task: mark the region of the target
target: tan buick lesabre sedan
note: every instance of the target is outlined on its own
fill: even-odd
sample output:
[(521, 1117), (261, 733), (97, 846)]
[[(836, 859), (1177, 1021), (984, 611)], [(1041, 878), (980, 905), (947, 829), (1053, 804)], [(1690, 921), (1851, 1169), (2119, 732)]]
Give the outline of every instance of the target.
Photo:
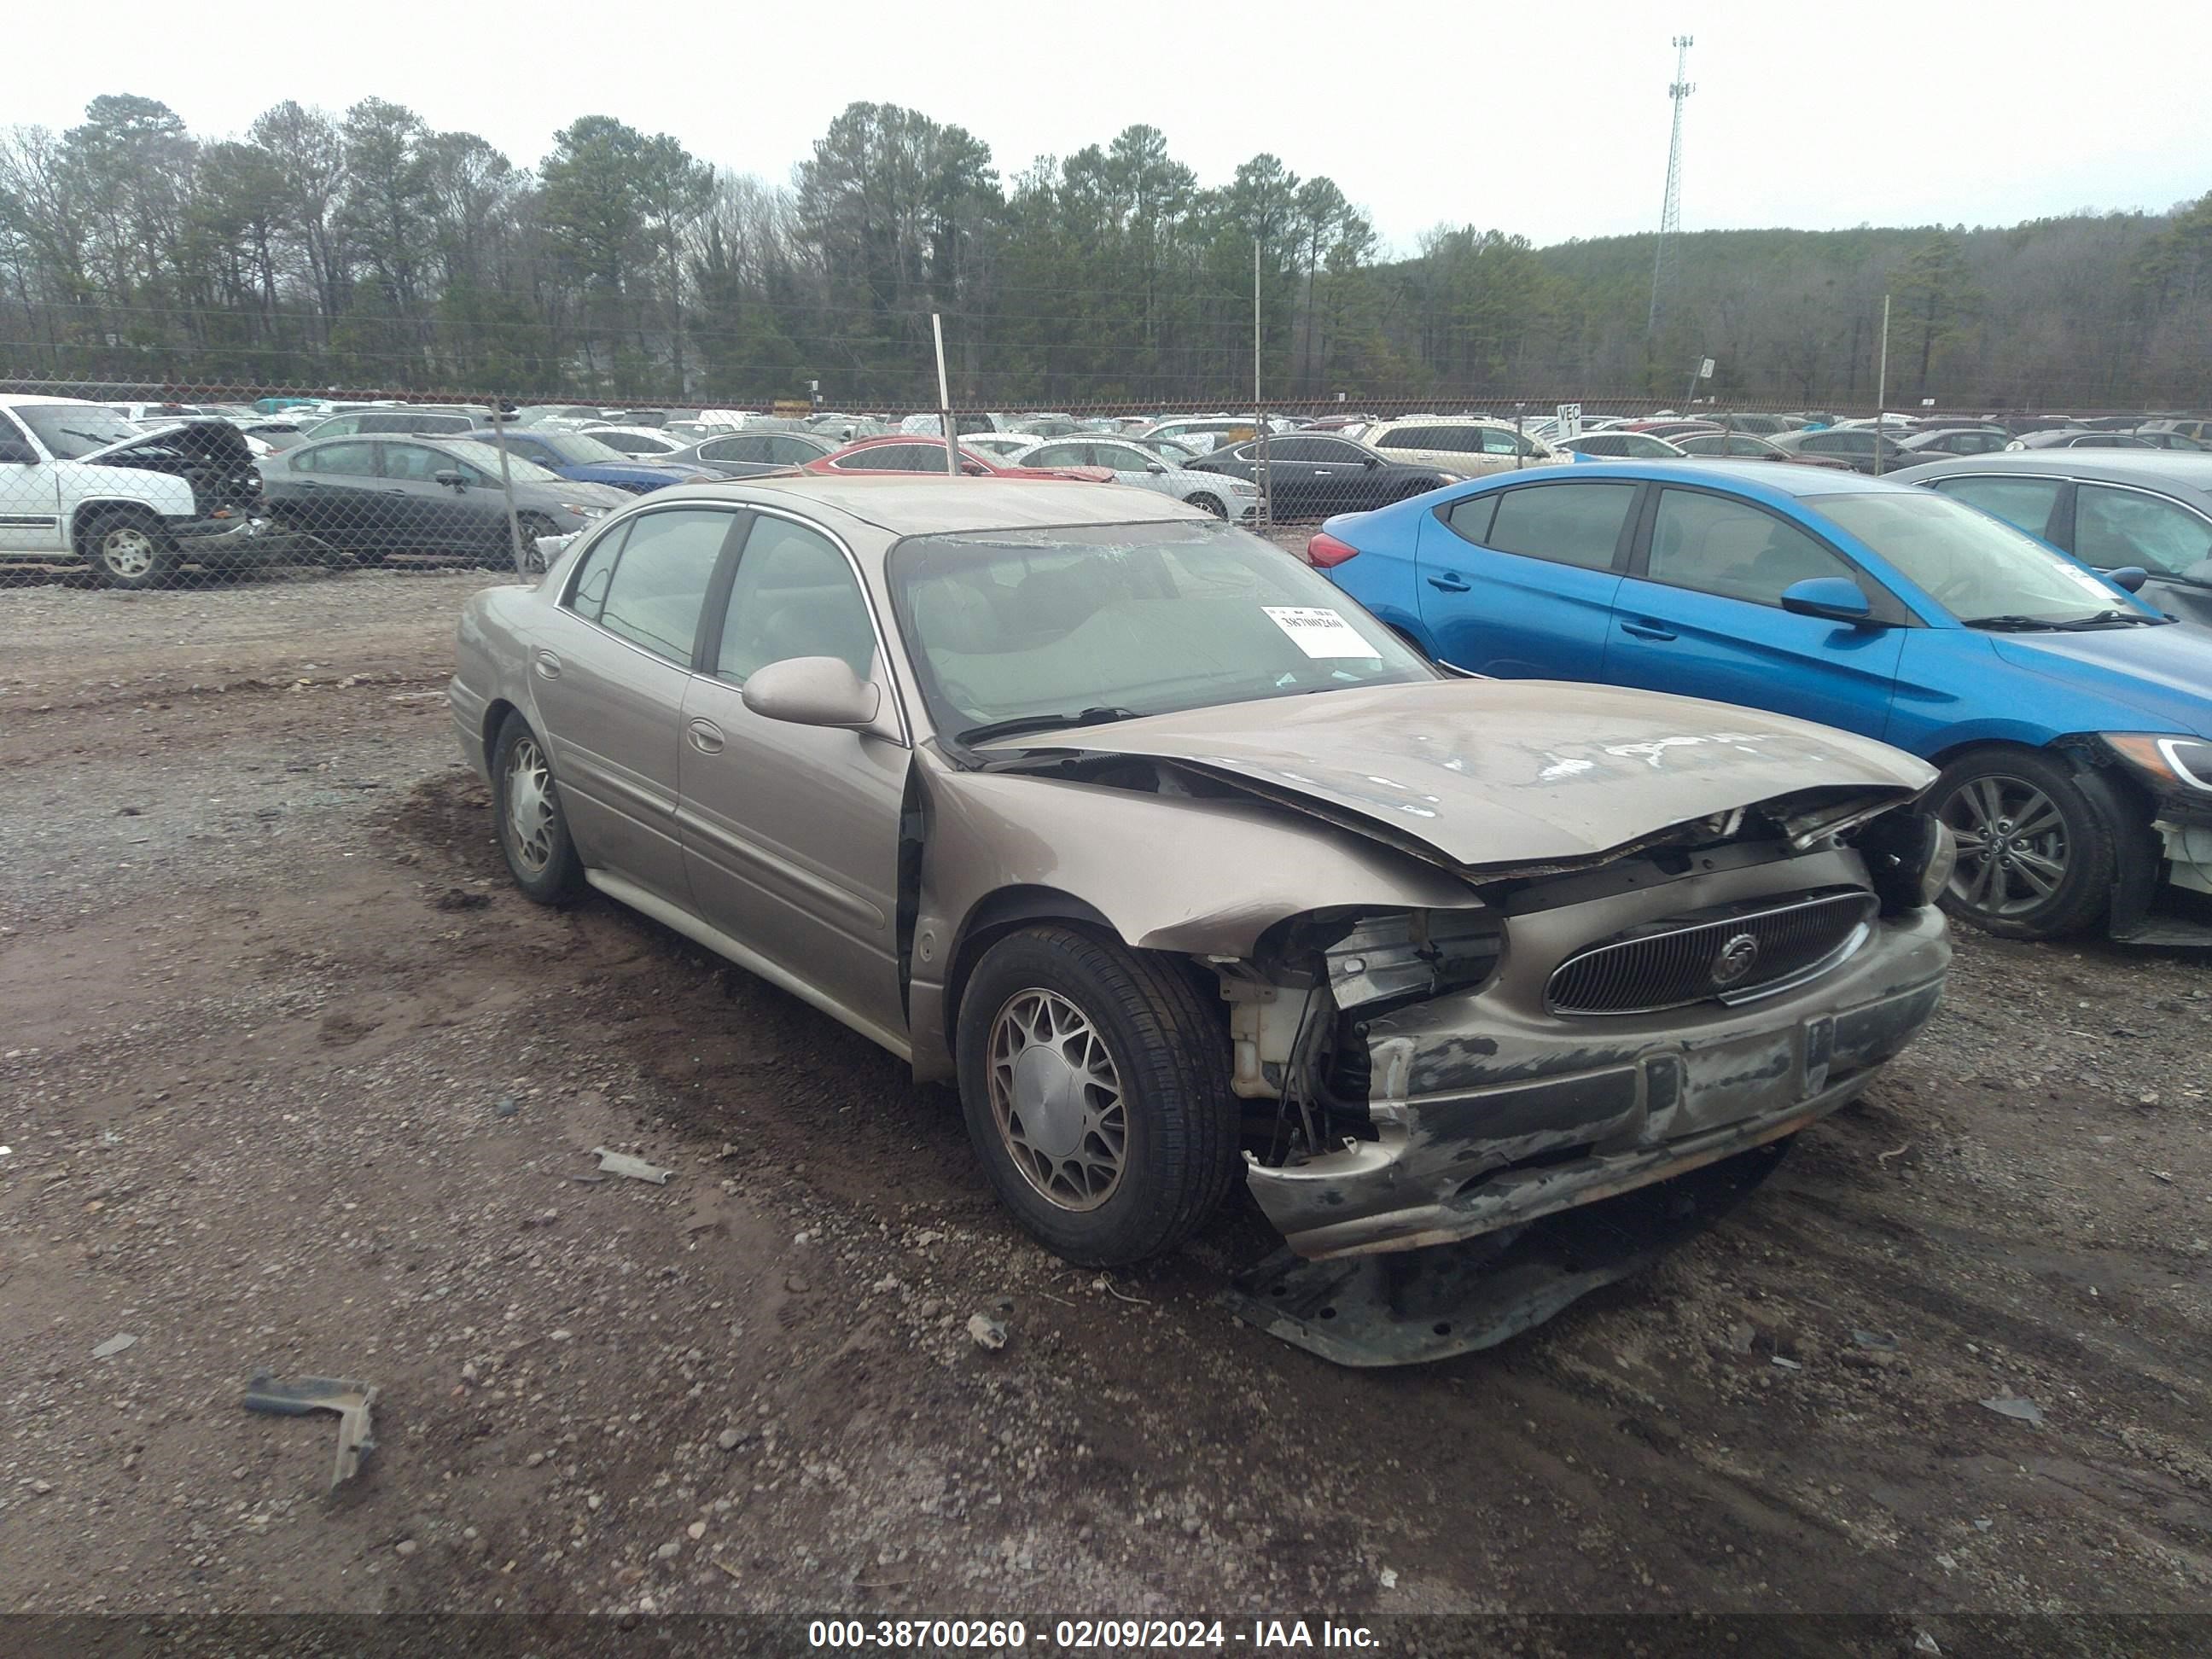
[(594, 887), (754, 971), (958, 1088), (973, 1142), (1000, 1196), (1036, 1237), (1072, 1261), (1123, 1264), (1170, 1248), (1212, 1213), (1238, 1176), (1300, 1257), (1343, 1257), (1460, 1241), (1679, 1176), (1794, 1133), (1860, 1091), (1936, 1008), (1949, 952), (1935, 895), (1948, 875), (1948, 838), (1916, 805), (1932, 769), (1883, 744), (1769, 713), (1594, 684), (1475, 679), (1437, 669), (1291, 555), (1171, 500), (1115, 486), (911, 477), (769, 479), (653, 492), (562, 550), (539, 586), (489, 589), (465, 606), (450, 700), (463, 747), (495, 790), (498, 833), (515, 882), (549, 904)]

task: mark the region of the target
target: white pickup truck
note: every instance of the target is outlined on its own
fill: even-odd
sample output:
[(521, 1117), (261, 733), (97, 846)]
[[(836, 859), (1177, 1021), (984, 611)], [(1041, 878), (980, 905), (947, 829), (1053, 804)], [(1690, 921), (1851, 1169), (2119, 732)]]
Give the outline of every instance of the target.
[(108, 404), (50, 397), (0, 393), (0, 562), (81, 559), (108, 586), (137, 589), (164, 585), (186, 563), (215, 566), (257, 562), (281, 539), (267, 535), (260, 477), (243, 434), (221, 419), (190, 419), (153, 433), (131, 425)]

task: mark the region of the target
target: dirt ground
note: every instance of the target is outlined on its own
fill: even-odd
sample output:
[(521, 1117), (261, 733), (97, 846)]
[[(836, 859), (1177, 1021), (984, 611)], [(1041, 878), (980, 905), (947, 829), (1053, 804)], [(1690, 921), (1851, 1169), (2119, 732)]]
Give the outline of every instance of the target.
[[(1235, 1322), (1213, 1293), (1265, 1241), (1241, 1209), (1168, 1263), (1109, 1278), (1070, 1269), (1020, 1237), (988, 1196), (950, 1096), (792, 999), (602, 899), (556, 915), (510, 890), (490, 836), (486, 791), (459, 766), (441, 697), (455, 606), (487, 576), (356, 574), (138, 596), (37, 585), (0, 596), (0, 1611), (1071, 1611), (1104, 1614), (1820, 1611), (1888, 1614), (1947, 1644), (1969, 1614), (2212, 1609), (2211, 981), (2201, 960), (1963, 939), (1947, 1011), (1866, 1100), (1811, 1132), (1751, 1201), (1663, 1263), (1491, 1353), (1395, 1372), (1340, 1370)], [(379, 1446), (356, 1491), (325, 1503), (334, 1422), (247, 1414), (240, 1392), (259, 1369), (374, 1382)], [(601, 1146), (672, 1170), (665, 1186), (591, 1177)], [(969, 1316), (994, 1310), (1012, 1334), (995, 1353), (968, 1337)]]

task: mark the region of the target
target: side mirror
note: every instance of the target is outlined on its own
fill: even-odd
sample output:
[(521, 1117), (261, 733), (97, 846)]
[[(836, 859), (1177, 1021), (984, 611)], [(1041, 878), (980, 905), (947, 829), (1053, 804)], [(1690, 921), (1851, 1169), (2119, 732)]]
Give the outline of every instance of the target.
[(1170, 470), (1163, 464), (1157, 462), (1146, 463), (1145, 469), (1146, 473), (1152, 475), (1164, 475)]
[(1365, 469), (1372, 470), (1382, 464), (1378, 459), (1371, 456), (1364, 459), (1363, 465)]
[(1784, 589), (1780, 600), (1783, 608), (1790, 612), (1822, 618), (1856, 626), (1875, 626), (1870, 601), (1856, 583), (1845, 577), (1819, 577), (1802, 580)]
[(439, 471), (433, 475), (433, 482), (453, 490), (465, 490), (467, 487), (467, 480), (465, 474), (456, 470)]
[(881, 696), (877, 687), (859, 678), (845, 661), (830, 656), (788, 658), (758, 669), (744, 683), (741, 696), (746, 708), (763, 718), (805, 726), (859, 730), (876, 720)]
[(2138, 592), (2148, 578), (2148, 571), (2142, 567), (2129, 566), (2100, 572), (2106, 580), (2130, 593)]

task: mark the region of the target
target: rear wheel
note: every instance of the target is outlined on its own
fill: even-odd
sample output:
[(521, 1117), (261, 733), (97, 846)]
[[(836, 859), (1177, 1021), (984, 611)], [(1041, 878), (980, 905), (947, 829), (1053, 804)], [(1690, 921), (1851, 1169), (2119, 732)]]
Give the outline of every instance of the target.
[(1958, 842), (1958, 863), (1941, 903), (1950, 915), (2002, 937), (2039, 939), (2063, 937), (2088, 930), (2102, 921), (2124, 854), (2108, 792), (2081, 776), (2062, 760), (2030, 750), (1985, 749), (1965, 754), (1945, 769), (1929, 797), (1930, 808), (1952, 829)]
[(1238, 1115), (1228, 1085), (1226, 1039), (1190, 981), (1170, 963), (1069, 927), (1027, 927), (996, 942), (977, 966), (961, 999), (957, 1036), (960, 1089), (969, 1133), (999, 1195), (1030, 1232), (1062, 1257), (1086, 1267), (1125, 1264), (1169, 1250), (1206, 1221), (1219, 1206), (1237, 1169)]
[(513, 878), (526, 896), (541, 904), (559, 905), (575, 896), (584, 887), (583, 866), (572, 842), (544, 744), (519, 712), (508, 713), (495, 742), (491, 762), (499, 843)]
[(143, 508), (123, 508), (105, 513), (82, 532), (81, 550), (96, 579), (107, 586), (127, 590), (148, 589), (165, 585), (174, 577), (180, 558), (175, 542), (156, 517)]

